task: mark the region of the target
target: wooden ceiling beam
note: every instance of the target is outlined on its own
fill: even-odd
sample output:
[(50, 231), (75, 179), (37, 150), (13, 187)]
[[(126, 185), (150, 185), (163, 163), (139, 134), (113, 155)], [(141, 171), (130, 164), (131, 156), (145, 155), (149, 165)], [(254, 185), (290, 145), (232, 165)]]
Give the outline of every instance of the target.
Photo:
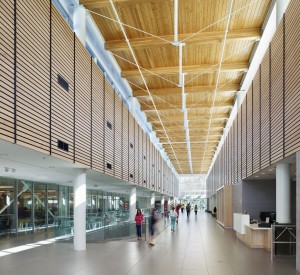
[[(206, 127), (198, 128), (190, 128), (189, 126), (190, 135), (194, 133), (203, 132), (209, 131), (207, 125)], [(178, 128), (168, 129), (166, 128), (167, 133), (169, 131), (170, 133), (168, 134), (176, 133), (181, 134), (185, 134), (185, 129), (181, 129), (177, 127)], [(218, 126), (220, 127), (210, 127), (210, 131), (221, 131), (225, 128), (221, 126), (222, 127)], [(164, 133), (164, 129), (155, 129), (154, 127), (153, 131), (157, 132), (155, 133), (162, 132)]]
[[(164, 128), (167, 130), (171, 130), (176, 129), (174, 130), (182, 129), (184, 128), (184, 124), (183, 122), (181, 123), (174, 124), (172, 125), (168, 125), (164, 124)], [(208, 128), (209, 124), (207, 123), (197, 123), (189, 122), (189, 129), (202, 128)], [(222, 123), (211, 123), (210, 126), (211, 128), (218, 127), (224, 128), (224, 124)], [(163, 130), (163, 128), (160, 124), (156, 125), (153, 125), (152, 123), (153, 128), (159, 131)]]
[[(219, 68), (218, 64), (201, 64), (199, 65), (189, 65), (183, 66), (182, 70), (186, 74), (190, 75), (191, 74), (196, 75), (202, 73), (213, 73), (217, 72)], [(179, 66), (174, 66), (172, 67), (166, 67), (148, 68), (142, 69), (143, 77), (153, 76), (154, 74), (159, 75), (178, 75), (179, 71)], [(236, 72), (247, 71), (248, 67), (248, 62), (233, 62), (231, 63), (222, 63), (221, 72)], [(130, 70), (122, 70), (122, 77), (127, 78), (135, 78), (140, 77), (139, 69), (132, 69)]]
[[(80, 5), (84, 5), (85, 7), (86, 8), (92, 10), (102, 8), (111, 6), (109, 0), (80, 0)], [(116, 4), (138, 4), (145, 2), (149, 2), (149, 0), (114, 0), (112, 1)], [(164, 0), (155, 0), (158, 1), (166, 1)]]
[[(215, 89), (215, 85), (212, 85), (208, 86), (199, 86), (185, 87), (185, 93), (188, 95), (205, 95), (209, 93), (213, 93)], [(158, 97), (167, 96), (174, 96), (176, 95), (181, 96), (182, 92), (182, 88), (165, 88), (161, 89), (150, 89), (150, 93), (155, 96), (160, 96)], [(239, 90), (240, 86), (239, 84), (230, 84), (222, 86), (216, 90), (218, 95), (222, 93), (235, 92)], [(133, 96), (139, 98), (144, 97), (142, 98), (149, 97), (149, 94), (144, 90), (134, 90), (133, 92)]]
[[(180, 110), (182, 106), (181, 101), (178, 105), (178, 103), (174, 104), (156, 104), (156, 109), (159, 111), (179, 109)], [(187, 104), (186, 108), (190, 110), (191, 109), (197, 109), (210, 108), (212, 107), (212, 103), (205, 103), (199, 104), (193, 103), (191, 104)], [(215, 100), (214, 108), (229, 108), (233, 106), (233, 102), (232, 101), (228, 102), (216, 102)], [(143, 104), (143, 102), (140, 102), (142, 111), (146, 112), (155, 111), (155, 109), (150, 106)]]
[[(204, 44), (223, 41), (224, 37), (224, 31), (211, 31), (209, 32), (201, 32), (191, 37), (189, 36), (193, 35), (193, 33), (179, 34), (179, 41), (183, 40), (188, 37), (189, 38), (186, 43), (191, 44)], [(227, 40), (231, 41), (248, 40), (258, 40), (261, 36), (261, 28), (248, 28), (250, 29), (245, 29), (229, 30), (227, 36)], [(170, 44), (159, 39), (154, 37), (145, 37), (141, 38), (131, 38), (130, 43), (133, 48), (141, 48), (158, 47), (165, 46)], [(129, 50), (128, 46), (125, 40), (109, 40), (111, 41), (106, 41), (105, 46), (107, 50), (114, 51), (120, 51)], [(160, 36), (162, 38), (168, 41), (173, 42), (174, 38), (174, 34), (170, 35)]]

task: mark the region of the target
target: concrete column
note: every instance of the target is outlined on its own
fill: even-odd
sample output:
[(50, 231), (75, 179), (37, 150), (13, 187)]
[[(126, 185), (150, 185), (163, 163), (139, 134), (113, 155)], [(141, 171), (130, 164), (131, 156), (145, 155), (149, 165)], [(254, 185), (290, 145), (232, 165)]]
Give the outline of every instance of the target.
[(76, 177), (74, 181), (74, 250), (78, 251), (82, 250), (86, 250), (86, 173), (85, 169), (79, 169), (78, 168)]
[(85, 6), (80, 5), (75, 8), (73, 16), (73, 29), (76, 35), (84, 46), (86, 46), (86, 11), (84, 7)]
[(135, 220), (136, 208), (136, 187), (132, 187), (130, 190), (129, 195), (129, 211), (130, 221), (134, 221)]
[(299, 271), (300, 271), (300, 154), (299, 150), (296, 154), (296, 270)]
[(155, 206), (155, 192), (151, 192), (150, 199), (150, 208), (154, 208)]
[(277, 164), (276, 167), (276, 222), (281, 223), (290, 223), (290, 173), (289, 164)]
[(162, 195), (161, 200), (161, 213), (164, 213), (164, 207), (165, 197), (166, 196)]
[(276, 3), (276, 26), (278, 27), (279, 24), (283, 16), (283, 15), (285, 12), (290, 0), (277, 0)]

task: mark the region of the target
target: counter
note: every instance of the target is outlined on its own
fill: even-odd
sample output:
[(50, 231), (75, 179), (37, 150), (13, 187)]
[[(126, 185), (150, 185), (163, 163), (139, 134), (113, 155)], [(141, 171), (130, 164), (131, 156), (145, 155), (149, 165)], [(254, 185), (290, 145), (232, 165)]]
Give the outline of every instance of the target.
[(272, 250), (271, 249), (271, 228), (266, 228), (260, 227), (259, 228), (257, 224), (253, 224), (249, 225), (245, 225), (245, 234), (241, 234), (237, 232), (236, 231), (237, 238), (247, 245), (248, 246), (252, 248), (263, 248), (268, 251)]

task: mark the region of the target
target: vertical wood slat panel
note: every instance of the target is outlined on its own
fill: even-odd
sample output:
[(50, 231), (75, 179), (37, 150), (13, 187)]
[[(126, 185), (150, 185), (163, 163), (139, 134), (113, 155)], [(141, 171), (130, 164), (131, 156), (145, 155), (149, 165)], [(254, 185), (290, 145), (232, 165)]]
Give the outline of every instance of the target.
[(139, 134), (139, 153), (138, 157), (139, 167), (139, 185), (143, 186), (143, 168), (144, 160), (143, 141), (143, 135), (144, 133), (141, 127), (138, 124)]
[(300, 22), (299, 17), (300, 1), (291, 1), (291, 2), (286, 12), (285, 29), (286, 29), (285, 36), (286, 53), (285, 57), (286, 71), (286, 86), (285, 93), (286, 91), (285, 126), (285, 156), (288, 156), (300, 150), (299, 137), (300, 139), (300, 119), (299, 121), (300, 112), (299, 108), (300, 104), (300, 97), (299, 93), (300, 85), (299, 75), (300, 61)]
[(135, 134), (135, 121), (131, 113), (129, 113), (129, 177), (130, 175), (129, 180), (130, 182), (134, 182), (135, 174)]
[(151, 184), (151, 152), (152, 144), (149, 137), (148, 139), (147, 137), (147, 146), (148, 144), (147, 151), (147, 187), (150, 188)]
[(104, 126), (105, 128), (104, 119), (104, 76), (95, 62), (92, 62), (92, 111), (93, 109), (92, 118), (92, 168), (102, 173), (104, 172)]
[(91, 57), (77, 37), (75, 37), (75, 156), (74, 160), (76, 163), (80, 163), (88, 167), (90, 166), (91, 162), (91, 95)]
[(269, 51), (267, 51), (262, 61), (261, 68), (261, 105), (261, 169), (267, 168), (270, 164), (270, 84), (270, 64)]
[(122, 117), (122, 101), (119, 96), (115, 93), (115, 117), (114, 121), (115, 137), (114, 141), (115, 155), (114, 161), (115, 171), (115, 176), (121, 179), (122, 177), (122, 125), (123, 122)]
[(135, 122), (134, 133), (134, 140), (135, 138), (134, 146), (135, 150), (133, 151), (135, 152), (134, 159), (134, 173), (135, 177), (134, 177), (136, 185), (137, 184), (139, 184), (139, 141), (139, 125), (135, 119), (134, 124)]
[(129, 112), (126, 106), (123, 103), (123, 132), (122, 137), (123, 141), (122, 146), (122, 168), (123, 168), (122, 172), (123, 176), (122, 178), (125, 180), (129, 181), (129, 150), (132, 148), (129, 148)]
[[(51, 88), (52, 94), (51, 96), (52, 100), (51, 107), (51, 154), (54, 156), (66, 159), (73, 160), (74, 154), (74, 34), (59, 12), (52, 3), (52, 35), (51, 39), (52, 55), (52, 75), (51, 79), (52, 83)], [(58, 74), (68, 83), (68, 91), (65, 90), (58, 82)], [(68, 152), (58, 148), (58, 140), (62, 141), (68, 144), (69, 149)]]
[(143, 186), (147, 187), (147, 158), (148, 160), (147, 155), (147, 146), (148, 140), (147, 142), (147, 137), (146, 133), (143, 132)]
[(15, 129), (14, 122), (14, 2), (10, 0), (2, 0), (0, 6), (0, 138), (14, 143), (14, 133)]
[[(16, 74), (17, 80), (16, 84), (17, 94), (17, 143), (37, 150), (48, 154), (50, 150), (50, 83), (49, 79), (50, 73), (50, 2), (46, 0), (37, 1), (29, 0), (27, 1), (17, 1), (17, 51), (17, 69)], [(35, 30), (33, 34), (32, 30)]]
[[(104, 167), (105, 174), (112, 175), (113, 177), (115, 168), (114, 159), (114, 142), (115, 134), (114, 115), (115, 107), (114, 109), (115, 103), (115, 93), (110, 83), (105, 79), (105, 112), (104, 131), (105, 141), (104, 152), (105, 150), (104, 156), (105, 160)], [(110, 167), (111, 164), (111, 169)]]
[(237, 181), (240, 181), (241, 179), (241, 172), (242, 168), (241, 159), (242, 158), (241, 151), (242, 143), (241, 145), (242, 139), (241, 131), (242, 127), (242, 119), (241, 108), (240, 108), (237, 115)]
[(247, 93), (247, 177), (252, 175), (253, 174), (252, 169), (253, 168), (252, 163), (253, 165), (252, 158), (252, 148), (253, 130), (252, 111), (253, 113), (252, 106), (252, 100), (253, 102), (252, 95), (252, 86), (254, 85), (251, 85), (248, 92)]
[(242, 116), (242, 144), (241, 153), (242, 157), (241, 159), (242, 165), (241, 170), (242, 168), (242, 179), (246, 178), (247, 172), (247, 106), (246, 97), (241, 107), (242, 111), (241, 110)]
[(253, 81), (253, 133), (253, 173), (259, 172), (260, 168), (260, 76), (259, 71), (258, 71)]
[(283, 20), (278, 27), (271, 43), (271, 72), (272, 70), (271, 79), (272, 84), (271, 89), (271, 163), (274, 163), (283, 158), (283, 93), (283, 31)]

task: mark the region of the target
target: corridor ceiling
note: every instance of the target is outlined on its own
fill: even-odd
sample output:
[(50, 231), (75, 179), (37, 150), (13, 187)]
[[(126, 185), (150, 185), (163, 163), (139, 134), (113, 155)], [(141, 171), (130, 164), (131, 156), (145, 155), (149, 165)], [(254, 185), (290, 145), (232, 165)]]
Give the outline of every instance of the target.
[(111, 51), (122, 71), (122, 75), (129, 83), (133, 91), (133, 96), (138, 100), (150, 123), (178, 174), (206, 174), (208, 170), (228, 119), (244, 75), (247, 71), (252, 53), (256, 43), (261, 37), (262, 27), (272, 1), (268, 0), (115, 0), (80, 0), (81, 4), (89, 11), (105, 40), (107, 50)]

